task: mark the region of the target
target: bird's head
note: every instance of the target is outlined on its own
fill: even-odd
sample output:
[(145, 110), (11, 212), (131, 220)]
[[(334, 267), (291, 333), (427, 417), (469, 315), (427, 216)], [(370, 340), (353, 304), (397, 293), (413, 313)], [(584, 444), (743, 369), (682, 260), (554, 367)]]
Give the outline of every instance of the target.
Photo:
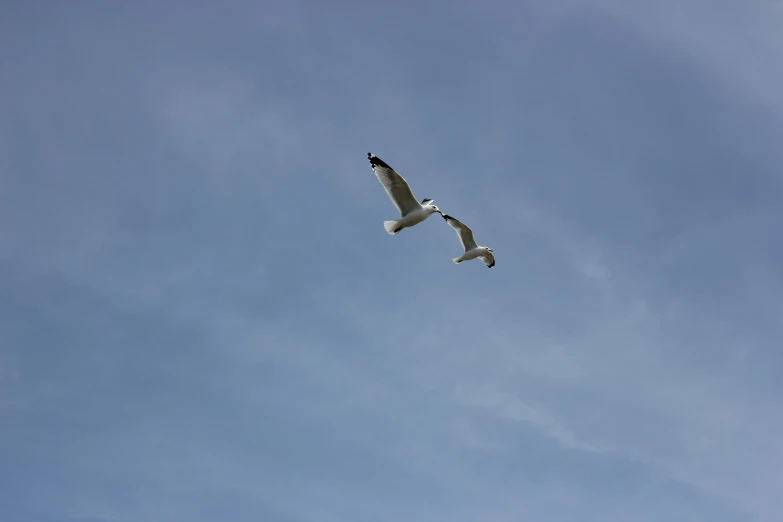
[(439, 208), (435, 205), (434, 204), (434, 200), (431, 198), (424, 198), (421, 203), (421, 205), (431, 213), (436, 213), (436, 212), (442, 215), (443, 215)]

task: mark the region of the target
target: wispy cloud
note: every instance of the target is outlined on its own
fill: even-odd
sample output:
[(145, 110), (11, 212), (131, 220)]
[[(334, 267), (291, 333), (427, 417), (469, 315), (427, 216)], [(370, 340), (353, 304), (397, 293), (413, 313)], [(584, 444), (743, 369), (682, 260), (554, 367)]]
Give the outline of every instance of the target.
[(456, 391), (456, 399), (459, 403), (469, 407), (483, 408), (502, 418), (519, 423), (532, 425), (568, 448), (582, 451), (595, 452), (607, 451), (606, 449), (576, 439), (573, 434), (564, 427), (562, 421), (556, 418), (542, 408), (529, 405), (511, 395), (502, 392), (491, 390), (476, 390), (466, 391), (459, 388)]

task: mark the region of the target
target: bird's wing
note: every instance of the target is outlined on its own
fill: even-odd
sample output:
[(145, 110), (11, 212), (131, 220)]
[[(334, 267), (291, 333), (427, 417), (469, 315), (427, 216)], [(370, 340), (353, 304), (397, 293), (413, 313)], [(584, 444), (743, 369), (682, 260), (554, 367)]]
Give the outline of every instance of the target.
[(457, 232), (465, 252), (478, 247), (473, 237), (473, 232), (469, 227), (458, 220), (445, 214), (443, 217), (450, 226)]
[(390, 199), (398, 209), (402, 217), (415, 210), (421, 207), (412, 193), (406, 180), (387, 164), (372, 153), (368, 153), (368, 157), (373, 170), (375, 174), (385, 189)]
[(481, 256), (482, 261), (484, 262), (487, 267), (491, 268), (495, 266), (495, 259), (493, 253), (489, 252), (485, 253), (487, 254)]

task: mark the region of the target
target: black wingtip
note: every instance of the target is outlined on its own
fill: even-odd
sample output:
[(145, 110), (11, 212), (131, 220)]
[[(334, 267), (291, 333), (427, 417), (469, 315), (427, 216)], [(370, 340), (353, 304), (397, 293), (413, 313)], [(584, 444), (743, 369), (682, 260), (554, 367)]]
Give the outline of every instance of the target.
[(372, 167), (376, 167), (377, 166), (385, 168), (390, 168), (388, 164), (387, 164), (379, 158), (372, 153), (368, 151), (368, 158)]
[(451, 216), (445, 214), (441, 214), (444, 219), (444, 220), (448, 221), (450, 219), (454, 219), (452, 218), (451, 217)]
[(424, 198), (421, 202), (422, 205), (428, 202), (433, 201), (435, 201), (431, 198)]

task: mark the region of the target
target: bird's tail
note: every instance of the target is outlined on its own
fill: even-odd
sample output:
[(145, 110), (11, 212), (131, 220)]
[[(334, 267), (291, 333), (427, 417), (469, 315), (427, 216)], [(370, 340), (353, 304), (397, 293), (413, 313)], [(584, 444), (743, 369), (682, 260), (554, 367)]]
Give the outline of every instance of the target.
[(459, 257), (455, 258), (453, 258), (453, 262), (456, 264), (463, 262), (463, 261), (464, 260)]
[(388, 234), (394, 235), (398, 233), (398, 232), (403, 228), (398, 225), (398, 221), (384, 221), (384, 227)]

